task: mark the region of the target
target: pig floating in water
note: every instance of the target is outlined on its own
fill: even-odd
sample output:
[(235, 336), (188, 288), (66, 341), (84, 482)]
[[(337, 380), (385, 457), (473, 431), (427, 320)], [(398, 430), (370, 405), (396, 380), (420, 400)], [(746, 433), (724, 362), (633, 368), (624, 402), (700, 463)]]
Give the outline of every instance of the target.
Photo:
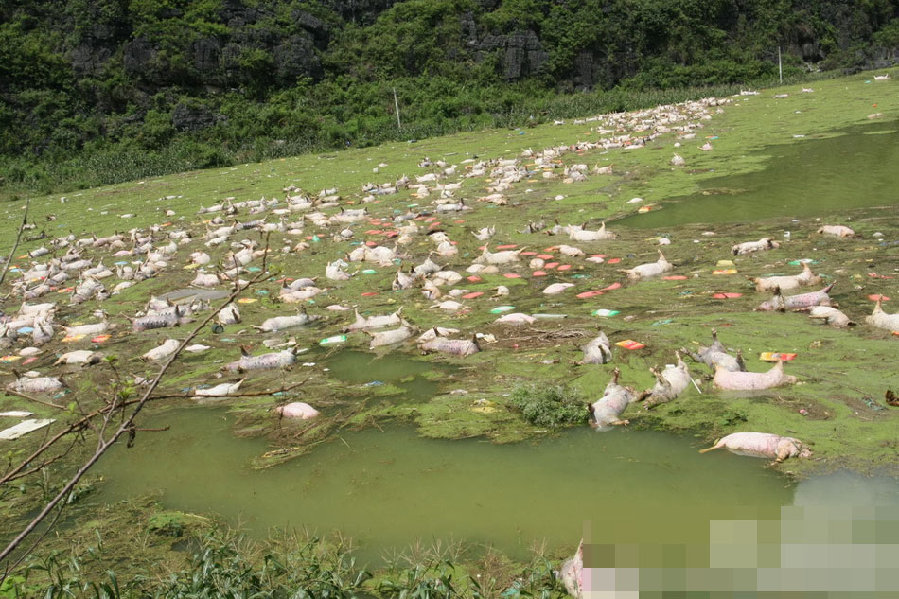
[(448, 339), (439, 335), (439, 333), (435, 328), (435, 334), (434, 338), (423, 342), (419, 340), (418, 345), (419, 349), (425, 352), (438, 352), (463, 357), (479, 352), (481, 349), (478, 343), (476, 334), (470, 340)]
[(893, 331), (899, 331), (899, 313), (890, 314), (885, 312), (882, 308), (882, 302), (878, 296), (875, 306), (871, 315), (866, 317), (866, 322), (872, 326)]
[(673, 270), (674, 265), (667, 261), (661, 251), (659, 251), (659, 259), (655, 262), (642, 264), (630, 269), (618, 271), (625, 273), (629, 280), (637, 281), (643, 279), (654, 277)]
[(775, 289), (775, 294), (772, 299), (762, 303), (757, 309), (762, 311), (779, 310), (805, 310), (817, 306), (830, 306), (831, 299), (828, 293), (833, 288), (834, 283), (831, 284), (819, 291), (805, 293), (789, 296), (783, 296), (779, 289)]
[(20, 376), (16, 371), (12, 371), (16, 374), (17, 379), (7, 385), (7, 389), (18, 393), (35, 394), (50, 394), (58, 391), (63, 388), (63, 383), (59, 378), (39, 376), (39, 373), (31, 371)]
[(357, 308), (355, 311), (355, 322), (345, 327), (344, 331), (352, 331), (391, 326), (396, 326), (401, 324), (400, 312), (402, 308), (398, 308), (394, 313), (387, 315), (379, 315), (368, 317), (362, 317)]
[(608, 338), (604, 332), (600, 331), (599, 335), (588, 343), (581, 347), (584, 357), (580, 364), (604, 364), (610, 362), (612, 359)]
[(743, 242), (732, 246), (732, 251), (733, 255), (744, 255), (756, 252), (772, 249), (779, 248), (780, 244), (770, 238), (763, 238), (756, 241)]
[(312, 316), (308, 314), (304, 308), (302, 312), (298, 314), (289, 316), (280, 316), (267, 319), (259, 326), (254, 326), (254, 328), (261, 332), (274, 332), (285, 329), (300, 326), (304, 326), (319, 318), (318, 316)]
[(824, 235), (834, 236), (842, 238), (854, 237), (855, 233), (851, 228), (843, 225), (824, 225), (818, 229), (818, 233)]
[(737, 356), (734, 357), (727, 353), (725, 346), (718, 340), (716, 329), (712, 329), (713, 343), (710, 347), (700, 346), (697, 353), (690, 352), (685, 348), (681, 348), (680, 352), (689, 356), (698, 362), (704, 363), (713, 368), (720, 366), (725, 370), (737, 372), (746, 370), (745, 365), (742, 358), (742, 354), (738, 351)]
[(825, 320), (826, 324), (835, 327), (840, 327), (855, 326), (856, 323), (850, 320), (848, 316), (836, 308), (823, 306), (815, 306), (810, 309), (809, 318), (814, 319), (820, 319)]
[(403, 321), (403, 325), (398, 328), (379, 332), (373, 332), (365, 331), (371, 338), (370, 349), (374, 349), (379, 346), (390, 345), (401, 343), (412, 337), (414, 333), (413, 329), (407, 322)]
[(643, 404), (644, 409), (649, 409), (659, 404), (668, 402), (676, 398), (685, 391), (692, 381), (687, 365), (682, 360), (679, 352), (677, 352), (677, 365), (668, 364), (662, 372), (652, 367), (650, 370), (657, 380), (653, 388), (642, 393), (641, 397), (646, 398)]
[(198, 388), (194, 390), (195, 396), (202, 397), (226, 397), (236, 393), (244, 379), (240, 379), (234, 383), (223, 383), (209, 388), (203, 389)]
[(794, 376), (784, 374), (784, 364), (782, 359), (766, 372), (762, 373), (748, 372), (736, 372), (727, 370), (719, 365), (715, 367), (714, 385), (720, 389), (727, 390), (762, 390), (784, 385), (796, 383), (798, 379)]
[(180, 306), (175, 306), (170, 312), (151, 314), (142, 317), (131, 319), (133, 333), (151, 329), (173, 327), (193, 321), (186, 314)]
[(560, 571), (560, 577), (568, 593), (576, 599), (583, 599), (584, 596), (583, 591), (585, 584), (584, 578), (583, 547), (583, 540), (581, 540), (575, 553), (574, 556), (563, 562)]
[(796, 289), (802, 286), (809, 286), (821, 283), (821, 277), (813, 273), (807, 263), (802, 262), (802, 273), (795, 275), (781, 275), (765, 277), (749, 278), (756, 286), (757, 291), (774, 291), (778, 289), (782, 291)]
[(295, 349), (289, 349), (278, 352), (274, 352), (263, 354), (256, 356), (251, 356), (244, 347), (241, 347), (242, 356), (239, 360), (231, 362), (222, 367), (222, 370), (237, 372), (242, 372), (250, 370), (286, 368), (292, 365), (296, 359)]
[(607, 385), (601, 398), (589, 406), (591, 426), (597, 430), (604, 431), (610, 430), (612, 426), (626, 425), (629, 421), (621, 418), (621, 414), (625, 411), (628, 405), (638, 400), (640, 396), (630, 387), (621, 386), (618, 382), (621, 369), (615, 368), (612, 374), (612, 378)]
[(811, 456), (811, 452), (800, 440), (790, 437), (786, 437), (771, 433), (753, 432), (736, 432), (728, 435), (716, 441), (713, 447), (699, 450), (703, 453), (717, 449), (726, 448), (737, 455), (774, 459), (772, 465), (781, 463), (786, 459), (792, 457), (800, 457), (807, 458)]
[(276, 413), (283, 417), (290, 418), (298, 418), (304, 420), (314, 418), (320, 413), (306, 402), (291, 402), (291, 403), (281, 406), (275, 408)]

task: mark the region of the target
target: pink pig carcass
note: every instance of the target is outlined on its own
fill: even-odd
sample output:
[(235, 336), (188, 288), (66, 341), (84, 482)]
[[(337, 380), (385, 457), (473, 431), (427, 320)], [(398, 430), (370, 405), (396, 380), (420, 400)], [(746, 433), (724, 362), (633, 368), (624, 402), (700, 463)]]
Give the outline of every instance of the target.
[(714, 384), (717, 388), (725, 390), (762, 390), (784, 385), (796, 383), (798, 379), (794, 376), (785, 374), (783, 361), (781, 360), (770, 369), (762, 373), (734, 371), (727, 370), (720, 365), (716, 365), (715, 369)]
[(755, 432), (736, 432), (728, 435), (716, 441), (713, 447), (699, 450), (703, 453), (717, 449), (725, 448), (736, 454), (754, 457), (774, 459), (774, 464), (781, 463), (786, 459), (792, 457), (800, 457), (807, 458), (811, 456), (811, 452), (800, 440), (790, 437), (786, 437), (771, 433)]

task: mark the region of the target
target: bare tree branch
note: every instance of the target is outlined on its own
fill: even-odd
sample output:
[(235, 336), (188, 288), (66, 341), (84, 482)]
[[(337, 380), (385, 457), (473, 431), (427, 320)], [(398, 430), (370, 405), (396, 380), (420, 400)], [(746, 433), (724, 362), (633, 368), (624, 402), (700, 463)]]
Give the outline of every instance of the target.
[(8, 256), (1, 275), (0, 276), (0, 284), (1, 286), (11, 266), (13, 257), (17, 248), (18, 248), (20, 242), (27, 225), (28, 209), (29, 209), (30, 199), (26, 199), (25, 202), (23, 220), (21, 224), (14, 244)]

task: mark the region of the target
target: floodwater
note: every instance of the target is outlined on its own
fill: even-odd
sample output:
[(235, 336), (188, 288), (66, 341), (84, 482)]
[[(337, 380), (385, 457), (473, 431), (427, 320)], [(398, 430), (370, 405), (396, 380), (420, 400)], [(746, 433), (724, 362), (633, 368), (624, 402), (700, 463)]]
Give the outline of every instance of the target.
[(625, 218), (615, 223), (630, 227), (668, 230), (675, 226), (696, 223), (725, 223), (752, 222), (764, 218), (785, 218), (802, 219), (846, 214), (853, 209), (892, 205), (896, 203), (896, 192), (899, 182), (899, 125), (896, 121), (877, 122), (842, 130), (832, 137), (799, 139), (794, 142), (766, 148), (757, 152), (767, 157), (760, 170), (706, 180), (697, 194), (665, 199), (659, 209)]
[[(264, 439), (236, 438), (226, 409), (201, 405), (158, 413), (142, 425), (172, 427), (167, 433), (138, 435), (136, 450), (116, 447), (99, 465), (107, 481), (99, 497), (106, 502), (153, 492), (167, 509), (218, 514), (252, 534), (264, 536), (273, 528), (308, 529), (320, 534), (338, 530), (356, 540), (362, 561), (377, 565), (384, 555), (405, 550), (417, 540), (426, 545), (453, 540), (493, 547), (523, 560), (535, 544), (570, 553), (582, 537), (594, 548), (587, 564), (595, 567), (594, 588), (615, 589), (614, 597), (636, 598), (635, 590), (685, 592), (685, 596), (781, 596), (783, 590), (816, 597), (899, 597), (899, 482), (889, 478), (866, 478), (846, 472), (816, 477), (794, 484), (760, 460), (719, 452), (699, 455), (694, 440), (669, 434), (620, 430), (600, 434), (584, 428), (530, 442), (498, 446), (481, 440), (446, 441), (420, 438), (408, 427), (352, 432), (275, 468), (256, 470), (249, 464), (270, 448)], [(893, 204), (899, 181), (899, 134), (894, 121), (847, 129), (834, 137), (802, 140), (763, 150), (770, 157), (762, 170), (706, 181), (705, 194), (666, 200), (661, 209), (620, 221), (632, 227), (665, 228), (694, 223), (752, 222), (761, 218), (805, 218), (845, 214), (847, 210)], [(389, 383), (401, 388), (410, 399), (435, 393), (435, 365), (415, 360), (340, 350), (326, 360), (333, 376), (351, 385)]]
[[(140, 494), (157, 493), (166, 509), (218, 514), (248, 533), (263, 536), (274, 528), (307, 530), (320, 534), (338, 530), (356, 540), (361, 561), (373, 565), (418, 543), (429, 546), (457, 541), (492, 547), (525, 560), (532, 547), (543, 544), (552, 550), (571, 551), (582, 537), (593, 543), (592, 567), (615, 568), (619, 593), (636, 584), (643, 590), (720, 591), (722, 585), (733, 590), (859, 591), (876, 589), (899, 592), (899, 580), (894, 565), (899, 554), (899, 485), (896, 481), (839, 473), (793, 484), (759, 460), (721, 452), (700, 455), (690, 439), (662, 433), (618, 431), (603, 434), (580, 428), (534, 442), (498, 445), (476, 440), (449, 441), (419, 438), (410, 428), (398, 427), (349, 433), (295, 460), (268, 470), (252, 470), (250, 460), (267, 449), (264, 440), (233, 437), (230, 417), (223, 408), (201, 406), (174, 410), (153, 417), (152, 426), (171, 425), (167, 433), (139, 435), (135, 450), (118, 447), (99, 465), (109, 484), (99, 498), (109, 502)], [(597, 569), (594, 589), (609, 583)]]

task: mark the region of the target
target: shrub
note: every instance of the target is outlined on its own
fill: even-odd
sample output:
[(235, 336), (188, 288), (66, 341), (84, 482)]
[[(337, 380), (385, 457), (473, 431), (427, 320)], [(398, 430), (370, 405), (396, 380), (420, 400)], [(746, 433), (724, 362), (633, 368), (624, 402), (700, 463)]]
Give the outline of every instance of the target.
[(555, 427), (586, 423), (587, 419), (586, 401), (577, 390), (564, 385), (540, 385), (533, 384), (517, 386), (511, 394), (511, 403), (519, 409), (526, 420), (535, 426), (548, 427)]

